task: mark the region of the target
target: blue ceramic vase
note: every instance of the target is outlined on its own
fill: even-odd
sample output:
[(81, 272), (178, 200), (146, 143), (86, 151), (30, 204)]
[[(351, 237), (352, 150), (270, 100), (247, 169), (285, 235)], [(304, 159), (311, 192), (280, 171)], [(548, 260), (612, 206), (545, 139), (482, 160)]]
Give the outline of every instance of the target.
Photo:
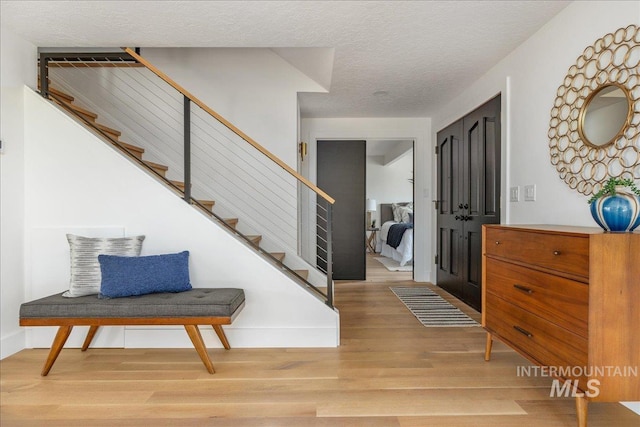
[(624, 188), (616, 189), (616, 195), (602, 196), (590, 204), (590, 210), (593, 217), (600, 227), (607, 231), (616, 232), (630, 232), (640, 225), (640, 198), (634, 194), (624, 190)]

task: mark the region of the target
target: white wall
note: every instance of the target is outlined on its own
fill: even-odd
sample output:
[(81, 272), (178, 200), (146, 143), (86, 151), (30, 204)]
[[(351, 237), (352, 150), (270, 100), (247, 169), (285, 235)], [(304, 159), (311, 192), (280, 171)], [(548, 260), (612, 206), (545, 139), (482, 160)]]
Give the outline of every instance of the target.
[[(554, 166), (550, 163), (547, 132), (549, 128), (550, 113), (557, 89), (562, 83), (569, 68), (583, 52), (586, 47), (591, 45), (599, 38), (629, 24), (640, 25), (640, 2), (582, 1), (572, 3), (485, 75), (465, 89), (462, 94), (444, 106), (433, 119), (432, 139), (438, 131), (502, 91), (503, 178), (502, 187), (502, 222), (516, 224), (536, 223), (549, 224), (565, 224), (597, 227), (589, 213), (586, 197), (568, 187), (559, 177)], [(507, 188), (520, 185), (520, 192), (528, 184), (535, 184), (537, 188), (537, 201), (507, 202)], [(640, 413), (640, 404), (628, 405)], [(435, 231), (435, 220), (430, 228)], [(435, 238), (431, 241), (435, 249)]]
[(144, 48), (141, 53), (144, 57), (248, 135), (292, 167), (296, 169), (297, 139), (297, 92), (327, 92), (324, 88), (269, 49), (233, 48), (180, 48), (152, 49)]
[(409, 150), (406, 154), (392, 163), (384, 165), (384, 156), (367, 156), (366, 171), (366, 197), (370, 199), (375, 199), (377, 203), (377, 210), (370, 216), (375, 219), (378, 227), (382, 225), (380, 221), (380, 203), (386, 203), (405, 202), (413, 200), (413, 186), (409, 180), (413, 175), (414, 163), (413, 154), (413, 150)]
[(6, 357), (24, 348), (24, 330), (18, 326), (18, 314), (19, 306), (24, 300), (24, 124), (23, 85), (27, 84), (34, 88), (36, 84), (36, 47), (13, 34), (2, 26), (0, 40), (0, 137), (4, 151), (0, 155), (0, 300), (2, 306), (0, 312), (0, 358)]
[(414, 140), (415, 165), (414, 174), (415, 186), (414, 277), (415, 281), (429, 281), (433, 264), (433, 250), (430, 244), (432, 237), (428, 226), (433, 220), (433, 206), (431, 193), (432, 183), (432, 175), (429, 165), (433, 164), (433, 153), (431, 141), (431, 120), (427, 118), (340, 118), (312, 119), (308, 118), (301, 121), (301, 139), (309, 143), (309, 154), (304, 163), (306, 175), (312, 182), (316, 182), (316, 167), (317, 163), (316, 146), (317, 140), (334, 139), (356, 139), (360, 140), (379, 139), (395, 139)]
[[(25, 188), (26, 265), (26, 300), (66, 290), (69, 278), (69, 252), (65, 237), (66, 232), (86, 234), (146, 235), (142, 254), (157, 254), (189, 250), (191, 279), (194, 287), (240, 287), (246, 291), (246, 306), (233, 325), (224, 328), (233, 347), (312, 347), (335, 346), (339, 344), (339, 319), (337, 313), (293, 282), (246, 246), (191, 207), (153, 178), (55, 107), (25, 88), (25, 153), (26, 165)], [(111, 328), (100, 331), (96, 346), (133, 347), (191, 347), (189, 339), (181, 328)], [(47, 328), (30, 328), (27, 346), (48, 347), (54, 331)], [(210, 328), (204, 328), (203, 333), (209, 346), (221, 347)], [(80, 345), (84, 331), (80, 328), (71, 337), (70, 345)]]

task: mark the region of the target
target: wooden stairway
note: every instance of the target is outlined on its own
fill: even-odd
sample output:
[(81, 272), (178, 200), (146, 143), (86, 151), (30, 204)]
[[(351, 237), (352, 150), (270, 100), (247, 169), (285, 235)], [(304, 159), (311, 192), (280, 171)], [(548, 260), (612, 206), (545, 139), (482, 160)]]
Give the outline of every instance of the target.
[[(98, 134), (126, 155), (134, 159), (148, 170), (153, 172), (160, 177), (173, 186), (174, 190), (177, 188), (181, 195), (184, 194), (185, 184), (180, 181), (166, 180), (166, 174), (168, 170), (168, 166), (142, 159), (145, 151), (144, 148), (129, 144), (120, 140), (121, 132), (99, 123), (97, 114), (75, 104), (74, 105), (75, 98), (68, 94), (50, 86), (49, 87), (50, 99), (63, 108), (86, 123), (90, 127), (97, 131)], [(208, 200), (195, 200), (193, 205), (205, 213), (211, 216), (216, 201)], [(250, 235), (246, 237), (251, 244), (258, 248), (262, 239), (262, 235)], [(226, 218), (222, 220), (231, 228), (235, 231), (239, 220), (237, 218)], [(278, 261), (282, 266), (286, 254), (283, 252), (274, 252), (269, 254)], [(309, 270), (294, 270), (295, 274), (306, 281), (309, 275)]]

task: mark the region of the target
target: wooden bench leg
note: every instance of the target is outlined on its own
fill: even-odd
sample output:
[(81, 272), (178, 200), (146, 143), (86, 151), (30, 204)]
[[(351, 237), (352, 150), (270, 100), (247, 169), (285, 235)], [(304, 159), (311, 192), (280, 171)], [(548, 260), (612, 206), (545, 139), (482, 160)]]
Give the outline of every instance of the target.
[(73, 326), (60, 326), (57, 332), (51, 347), (49, 354), (42, 371), (41, 372), (41, 376), (46, 376), (49, 372), (56, 360), (60, 352), (64, 345), (72, 330)]
[(224, 348), (228, 350), (230, 349), (230, 345), (228, 341), (225, 333), (222, 327), (222, 325), (212, 325), (213, 328), (224, 347)]
[(82, 346), (81, 351), (86, 351), (89, 347), (99, 327), (99, 325), (92, 325), (90, 327), (84, 342)]
[(184, 325), (185, 329), (189, 336), (197, 352), (205, 366), (210, 374), (214, 374), (215, 372), (213, 365), (210, 359), (205, 346), (201, 335), (197, 325)]

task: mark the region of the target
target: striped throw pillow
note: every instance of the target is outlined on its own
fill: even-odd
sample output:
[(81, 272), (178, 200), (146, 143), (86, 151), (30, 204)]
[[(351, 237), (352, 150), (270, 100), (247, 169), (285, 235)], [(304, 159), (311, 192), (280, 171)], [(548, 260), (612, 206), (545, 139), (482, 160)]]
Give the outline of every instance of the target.
[(139, 256), (145, 236), (141, 236), (118, 238), (91, 238), (67, 234), (67, 239), (70, 246), (71, 276), (69, 290), (61, 294), (65, 297), (76, 297), (95, 294), (99, 294), (101, 282), (101, 273), (98, 255)]

